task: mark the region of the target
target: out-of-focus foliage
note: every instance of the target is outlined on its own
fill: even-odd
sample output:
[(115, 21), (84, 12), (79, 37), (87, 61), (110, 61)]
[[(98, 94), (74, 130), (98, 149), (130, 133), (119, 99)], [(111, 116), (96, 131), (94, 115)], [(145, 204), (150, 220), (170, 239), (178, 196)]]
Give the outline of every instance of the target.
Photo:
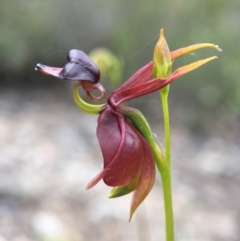
[(93, 50), (89, 53), (89, 57), (95, 62), (100, 70), (101, 74), (101, 78), (106, 79), (104, 78), (108, 78), (115, 87), (119, 86), (121, 82), (122, 72), (122, 68), (120, 59), (112, 53), (109, 49), (105, 48), (97, 48)]
[[(64, 1), (60, 0), (43, 1), (39, 0), (17, 0), (5, 1), (1, 0), (0, 17), (0, 68), (1, 86), (8, 86), (8, 88), (22, 87), (51, 86), (52, 82), (33, 71), (36, 62), (43, 62), (48, 65), (63, 66), (67, 52), (73, 48), (81, 49), (87, 53), (96, 47), (103, 46), (110, 50), (124, 61), (124, 74), (121, 81), (125, 80), (133, 73), (152, 58), (154, 46), (158, 38), (159, 29), (163, 27), (171, 49), (173, 50), (180, 47), (200, 42), (210, 42), (218, 44), (223, 49), (223, 53), (219, 55), (219, 59), (190, 74), (172, 85), (170, 96), (176, 116), (180, 117), (194, 129), (207, 125), (209, 116), (219, 119), (228, 118), (239, 118), (240, 94), (239, 62), (240, 50), (239, 46), (240, 33), (239, 29), (240, 17), (239, 11), (240, 7), (240, 0), (213, 0), (191, 1), (183, 0), (161, 1), (157, 0), (141, 1), (130, 0), (126, 1), (118, 0), (93, 0), (89, 1), (75, 0)], [(174, 67), (206, 57), (202, 51), (187, 56), (174, 62)], [(215, 54), (214, 50), (206, 50), (206, 56)], [(223, 116), (224, 110), (231, 114)]]

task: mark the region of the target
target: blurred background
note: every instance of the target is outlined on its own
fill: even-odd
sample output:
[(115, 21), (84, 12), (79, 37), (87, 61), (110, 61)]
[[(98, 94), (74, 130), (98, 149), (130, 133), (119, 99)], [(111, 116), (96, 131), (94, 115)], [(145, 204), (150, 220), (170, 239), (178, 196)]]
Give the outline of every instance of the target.
[[(239, 77), (240, 1), (208, 0), (197, 1), (181, 0), (163, 1), (151, 0), (147, 1), (73, 0), (66, 1), (60, 0), (14, 0), (8, 1), (0, 0), (0, 177), (0, 241), (79, 241), (83, 240), (122, 241), (134, 240), (147, 241), (164, 240), (164, 215), (161, 184), (158, 176), (153, 190), (143, 203), (129, 224), (128, 217), (131, 195), (113, 200), (107, 198), (110, 189), (101, 183), (88, 192), (84, 190), (87, 183), (101, 170), (102, 158), (95, 133), (97, 117), (81, 113), (74, 105), (71, 92), (74, 83), (64, 82), (34, 71), (35, 64), (39, 62), (52, 66), (63, 66), (66, 61), (66, 55), (70, 49), (76, 48), (88, 53), (97, 48), (102, 47), (106, 48), (116, 55), (120, 66), (110, 70), (102, 80), (109, 94), (137, 70), (152, 59), (154, 47), (158, 38), (160, 28), (164, 28), (166, 37), (171, 50), (197, 43), (208, 42), (217, 44), (224, 50), (221, 54), (212, 49), (202, 50), (182, 57), (174, 62), (174, 68), (214, 55), (219, 55), (218, 59), (183, 77), (172, 84), (169, 98), (172, 129), (172, 146), (173, 190), (176, 236), (176, 241), (240, 241), (240, 82)], [(129, 105), (141, 109), (150, 123), (158, 144), (164, 147), (163, 119), (159, 97), (158, 93), (133, 101)]]

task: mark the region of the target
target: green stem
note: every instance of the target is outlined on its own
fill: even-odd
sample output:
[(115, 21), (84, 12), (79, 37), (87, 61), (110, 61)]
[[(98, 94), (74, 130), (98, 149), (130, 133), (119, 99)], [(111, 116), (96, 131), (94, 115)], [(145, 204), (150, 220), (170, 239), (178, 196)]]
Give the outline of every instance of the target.
[(174, 241), (174, 223), (173, 214), (172, 199), (171, 180), (171, 172), (167, 170), (163, 173), (161, 173), (161, 176), (163, 188), (164, 201), (165, 209), (165, 214), (166, 232), (166, 241)]
[(171, 164), (171, 149), (170, 124), (169, 112), (168, 105), (168, 101), (169, 85), (168, 85), (160, 91), (161, 98), (162, 102), (163, 111), (164, 121), (165, 139), (165, 159), (170, 170)]
[(163, 188), (164, 201), (165, 209), (166, 231), (166, 241), (174, 241), (174, 221), (173, 216), (172, 197), (171, 176), (171, 149), (170, 128), (170, 122), (168, 104), (168, 100), (169, 86), (166, 86), (166, 87), (160, 90), (160, 93), (162, 102), (164, 119), (165, 139), (165, 161), (168, 168), (164, 171), (161, 171), (161, 176)]
[(118, 109), (119, 111), (125, 115), (125, 117), (129, 118), (134, 125), (138, 130), (146, 139), (150, 145), (153, 152), (154, 157), (157, 167), (160, 171), (158, 172), (164, 172), (168, 167), (166, 163), (165, 162), (164, 156), (162, 152), (156, 143), (155, 144), (154, 138), (153, 138), (151, 129), (148, 123), (145, 118), (139, 110), (130, 107), (124, 106), (120, 106)]

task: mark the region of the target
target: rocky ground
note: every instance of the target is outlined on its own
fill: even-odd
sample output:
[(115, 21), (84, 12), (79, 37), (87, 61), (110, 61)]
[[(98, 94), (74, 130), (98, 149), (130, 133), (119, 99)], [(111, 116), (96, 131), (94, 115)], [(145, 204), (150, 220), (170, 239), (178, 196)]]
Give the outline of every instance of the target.
[[(102, 158), (95, 134), (97, 117), (84, 114), (77, 110), (70, 97), (59, 98), (63, 93), (56, 93), (52, 96), (50, 92), (37, 91), (25, 92), (10, 92), (2, 89), (0, 96), (0, 241), (80, 241), (84, 240), (99, 241), (155, 241), (164, 240), (164, 216), (161, 183), (158, 177), (153, 190), (129, 224), (128, 217), (131, 195), (117, 199), (107, 199), (110, 188), (100, 183), (91, 190), (85, 191), (85, 186), (92, 177), (101, 170)], [(173, 129), (172, 134), (173, 189), (176, 236), (176, 241), (240, 241), (240, 141), (216, 137), (209, 139), (202, 139), (192, 135), (187, 130), (179, 129)]]

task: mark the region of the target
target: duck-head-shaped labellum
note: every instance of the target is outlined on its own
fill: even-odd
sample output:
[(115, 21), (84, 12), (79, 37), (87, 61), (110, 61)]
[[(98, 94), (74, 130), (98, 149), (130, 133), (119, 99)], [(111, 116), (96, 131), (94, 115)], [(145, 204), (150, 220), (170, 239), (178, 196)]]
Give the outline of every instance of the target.
[[(51, 75), (60, 79), (66, 80), (81, 81), (83, 89), (85, 90), (89, 98), (94, 101), (98, 101), (103, 99), (105, 95), (105, 90), (99, 82), (100, 78), (100, 72), (98, 68), (94, 62), (81, 50), (74, 49), (69, 51), (67, 58), (68, 62), (66, 64), (63, 68), (53, 67), (48, 66), (38, 63), (36, 66), (36, 70), (39, 70), (43, 73), (47, 75)], [(90, 92), (94, 90), (99, 90), (101, 94), (100, 97), (94, 97)]]

